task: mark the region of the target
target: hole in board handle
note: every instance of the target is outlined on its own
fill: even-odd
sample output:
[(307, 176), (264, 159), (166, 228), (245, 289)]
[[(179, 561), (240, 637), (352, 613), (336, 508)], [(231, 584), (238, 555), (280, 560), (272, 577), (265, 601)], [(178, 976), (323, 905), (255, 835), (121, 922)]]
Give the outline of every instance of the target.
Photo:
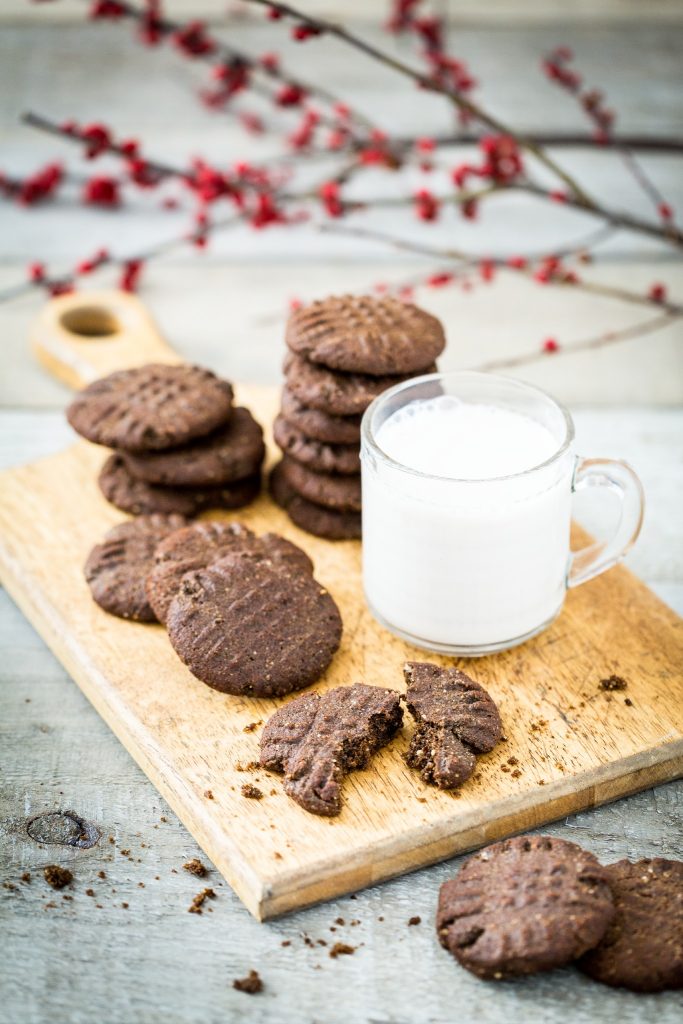
[(70, 333), (85, 338), (97, 338), (110, 336), (119, 333), (121, 328), (118, 320), (108, 309), (102, 306), (84, 306), (65, 311), (60, 318), (60, 323), (63, 328)]

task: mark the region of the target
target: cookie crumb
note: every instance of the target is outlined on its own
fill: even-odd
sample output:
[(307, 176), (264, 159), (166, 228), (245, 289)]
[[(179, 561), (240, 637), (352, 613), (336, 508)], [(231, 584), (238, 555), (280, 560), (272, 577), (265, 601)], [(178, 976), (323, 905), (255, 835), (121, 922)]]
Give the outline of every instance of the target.
[(518, 759), (514, 756), (512, 756), (507, 760), (507, 764), (514, 767), (518, 765), (519, 763)]
[(249, 783), (245, 783), (241, 788), (242, 797), (259, 800), (263, 798), (263, 793), (259, 788)]
[(512, 773), (512, 777), (515, 778), (519, 778), (523, 775), (522, 774), (521, 770), (517, 769), (515, 769)]
[(183, 868), (190, 873), (198, 877), (205, 877), (207, 870), (200, 860), (196, 858), (194, 858), (183, 864)]
[(411, 917), (408, 921), (408, 926), (416, 926), (421, 924), (421, 917), (416, 915)]
[(633, 702), (630, 698), (626, 697), (625, 699), (624, 697), (624, 704), (627, 706), (631, 707), (633, 706)]
[(71, 871), (56, 865), (49, 865), (44, 868), (44, 876), (46, 881), (52, 888), (57, 890), (62, 888), (71, 883), (73, 879), (73, 875)]
[(287, 947), (291, 946), (291, 940), (284, 940), (280, 943), (282, 947)]
[(345, 919), (341, 917), (339, 917), (335, 919), (335, 924), (339, 925), (340, 926), (344, 926), (345, 924)]
[(255, 721), (251, 722), (244, 726), (243, 732), (250, 733), (256, 730), (259, 726), (263, 724), (262, 720), (258, 720), (260, 721)]
[[(203, 794), (205, 798), (210, 800), (214, 800), (214, 796), (212, 790), (209, 789), (204, 791), (204, 794)], [(166, 819), (161, 819), (164, 820)]]
[(251, 969), (245, 978), (233, 980), (232, 987), (237, 990), (251, 995), (259, 993), (263, 990), (263, 983), (257, 971)]
[(628, 684), (622, 677), (614, 674), (599, 681), (599, 689), (603, 691), (622, 691), (626, 689)]
[(101, 879), (106, 879), (106, 874), (104, 870), (100, 870), (98, 873), (98, 877)]
[(93, 889), (90, 888), (85, 890), (85, 894), (90, 897), (94, 897), (95, 893)]
[(123, 902), (122, 901), (121, 906), (123, 909), (128, 909), (129, 905), (127, 902)]
[(21, 881), (22, 882), (26, 884), (30, 884), (31, 880), (31, 876), (30, 872), (27, 871), (22, 874), (20, 879)]
[(330, 958), (336, 958), (342, 955), (351, 955), (356, 952), (356, 948), (345, 943), (338, 942), (333, 945), (329, 952)]
[(216, 894), (212, 888), (205, 888), (193, 898), (192, 902), (187, 912), (201, 914), (203, 905), (208, 898), (212, 899), (216, 898)]
[(123, 856), (129, 857), (130, 855), (130, 849), (120, 849), (120, 854)]

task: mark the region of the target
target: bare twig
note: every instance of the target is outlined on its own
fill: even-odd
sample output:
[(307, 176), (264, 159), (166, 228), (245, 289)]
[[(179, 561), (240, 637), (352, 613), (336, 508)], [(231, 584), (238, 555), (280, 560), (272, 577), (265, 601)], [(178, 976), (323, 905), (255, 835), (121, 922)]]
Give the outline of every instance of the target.
[[(482, 261), (484, 257), (477, 259), (471, 254), (452, 248), (441, 249), (393, 236), (371, 229), (326, 224), (321, 226), (322, 232), (361, 238), (382, 243), (402, 251), (423, 255), (434, 259), (469, 264)], [(568, 282), (561, 279), (550, 277), (546, 283), (575, 289), (633, 304), (664, 309), (670, 314), (683, 315), (683, 307), (665, 300), (655, 301), (646, 295), (606, 285), (580, 280)], [(533, 279), (534, 269), (527, 266), (521, 267), (511, 266), (504, 256), (486, 257), (486, 261), (499, 269)], [(557, 256), (568, 255), (586, 248), (586, 244), (578, 244), (556, 252)], [(531, 256), (529, 260), (541, 258)], [(605, 230), (601, 229), (602, 238)]]
[(491, 360), (475, 368), (484, 371), (495, 371), (514, 368), (550, 358), (557, 354), (570, 355), (575, 353), (597, 349), (653, 333), (667, 326), (677, 319), (681, 314), (664, 313), (660, 315), (619, 330), (605, 332), (580, 341), (561, 345), (557, 353), (549, 354), (539, 350), (506, 358)]

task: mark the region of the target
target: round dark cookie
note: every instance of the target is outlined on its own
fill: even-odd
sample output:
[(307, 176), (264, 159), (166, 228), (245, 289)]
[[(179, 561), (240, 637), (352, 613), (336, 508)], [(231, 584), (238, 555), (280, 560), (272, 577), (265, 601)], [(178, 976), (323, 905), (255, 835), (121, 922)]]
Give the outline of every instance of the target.
[(309, 501), (327, 508), (349, 512), (361, 512), (361, 475), (339, 475), (315, 472), (285, 455), (281, 461), (282, 473), (292, 489)]
[(182, 578), (186, 572), (206, 567), (229, 553), (246, 551), (255, 556), (289, 563), (311, 573), (313, 569), (312, 562), (303, 550), (276, 534), (268, 533), (259, 537), (245, 526), (236, 522), (204, 521), (191, 524), (166, 538), (156, 549), (153, 566), (147, 577), (146, 586), (147, 597), (159, 621), (165, 622), (171, 602), (180, 588)]
[(654, 857), (632, 863), (625, 859), (605, 867), (607, 878), (614, 898), (616, 913), (601, 942), (578, 962), (579, 968), (594, 979), (610, 986), (626, 988), (636, 992), (655, 992), (683, 989), (683, 862)]
[(109, 531), (102, 542), (93, 548), (84, 566), (84, 573), (94, 601), (109, 613), (123, 618), (146, 622), (156, 621), (155, 614), (146, 596), (145, 579), (153, 564), (155, 550), (159, 543), (170, 534), (186, 525), (187, 519), (178, 515), (149, 515), (121, 523)]
[(269, 480), (270, 492), (275, 502), (286, 511), (293, 522), (300, 528), (316, 536), (331, 540), (339, 540), (360, 539), (362, 534), (361, 513), (337, 511), (314, 504), (296, 493), (289, 485), (282, 472), (282, 464), (278, 463), (271, 472)]
[(452, 953), (461, 965), (481, 978), (496, 980), (548, 970), (569, 963), (599, 943), (614, 915), (614, 906), (608, 882), (608, 873), (593, 855), (573, 843), (547, 837), (515, 837), (489, 846), (467, 860), (456, 877), (441, 886), (437, 912), (437, 932), (441, 944)]
[(330, 445), (307, 437), (287, 421), (283, 416), (279, 415), (274, 421), (273, 434), (275, 442), (286, 455), (317, 472), (328, 472), (346, 475), (356, 475), (361, 472), (359, 445)]
[(339, 646), (342, 632), (342, 621), (334, 600), (309, 572), (280, 562), (255, 558), (245, 553), (228, 555), (204, 569), (186, 574), (168, 612), (167, 627), (172, 646), (193, 674), (213, 688), (227, 693), (260, 697), (281, 696), (308, 686), (323, 674)]
[(130, 473), (137, 478), (152, 484), (168, 486), (196, 487), (219, 486), (252, 476), (259, 472), (265, 453), (262, 430), (247, 408), (234, 408), (228, 422), (210, 435), (195, 440), (181, 447), (160, 452), (139, 455), (125, 454), (125, 460)]
[[(375, 377), (368, 375), (337, 372), (311, 362), (303, 357), (290, 352), (285, 359), (284, 368), (288, 389), (305, 405), (335, 416), (345, 416), (363, 413), (375, 398), (390, 387), (410, 379), (414, 374)], [(432, 365), (423, 372), (432, 372), (437, 368)]]
[(229, 419), (232, 409), (233, 390), (230, 384), (203, 368), (191, 365), (148, 364), (143, 366), (116, 372), (95, 381), (80, 392), (67, 409), (67, 419), (75, 430), (92, 442), (135, 453), (160, 450), (180, 445), (215, 430)]
[(121, 455), (115, 453), (106, 460), (98, 478), (98, 483), (105, 498), (119, 509), (134, 515), (157, 513), (166, 514), (176, 513), (190, 518), (208, 509), (236, 509), (249, 504), (258, 497), (261, 487), (260, 474), (221, 487), (209, 488), (177, 488), (152, 485), (137, 479), (131, 475)]
[(334, 416), (313, 408), (309, 408), (300, 402), (287, 386), (282, 389), (281, 412), (286, 420), (307, 436), (319, 441), (332, 444), (360, 444), (362, 414), (347, 416)]
[(290, 315), (286, 330), (286, 343), (291, 350), (313, 362), (337, 371), (381, 376), (421, 372), (431, 365), (444, 349), (446, 343), (443, 328), (438, 319), (414, 305), (389, 296), (345, 295), (328, 297), (297, 309)]

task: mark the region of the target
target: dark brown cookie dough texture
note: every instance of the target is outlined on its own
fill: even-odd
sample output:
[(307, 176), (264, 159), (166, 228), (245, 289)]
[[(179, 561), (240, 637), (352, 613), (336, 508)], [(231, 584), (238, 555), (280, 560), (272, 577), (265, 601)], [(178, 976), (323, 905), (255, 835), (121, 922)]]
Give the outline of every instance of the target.
[(291, 350), (311, 361), (337, 371), (366, 374), (380, 377), (395, 374), (417, 373), (429, 367), (441, 353), (445, 345), (444, 329), (436, 318), (416, 306), (391, 297), (346, 295), (328, 297), (295, 310), (287, 323), (286, 342)]
[(92, 442), (133, 453), (156, 451), (178, 446), (211, 432), (229, 420), (232, 409), (233, 391), (231, 385), (208, 370), (192, 365), (147, 364), (143, 366), (116, 372), (93, 382), (78, 394), (67, 410), (67, 419), (75, 430)]
[(300, 402), (288, 387), (283, 387), (281, 401), (281, 413), (288, 422), (309, 438), (331, 444), (360, 444), (362, 414), (346, 416), (335, 416), (313, 408), (309, 408)]
[(190, 442), (180, 447), (159, 452), (125, 456), (126, 465), (132, 476), (152, 484), (170, 486), (214, 487), (232, 483), (259, 473), (265, 454), (265, 448), (262, 430), (247, 408), (239, 407), (233, 410), (228, 422), (209, 435)]
[(269, 719), (262, 733), (260, 749), (261, 766), (269, 770), (285, 773), (284, 788), (288, 795), (309, 812), (320, 815), (333, 816), (339, 814), (342, 806), (341, 783), (346, 774), (365, 765), (376, 751), (386, 745), (401, 725), (402, 717), (399, 694), (388, 689), (360, 684), (338, 687), (323, 694), (315, 693), (305, 694), (289, 702)]
[(454, 789), (470, 777), (476, 765), (476, 755), (491, 751), (500, 740), (502, 733), (502, 724), (496, 704), (485, 689), (463, 672), (454, 668), (445, 668), (429, 663), (409, 662), (404, 665), (404, 676), (407, 684), (406, 703), (417, 724), (409, 749), (405, 755), (406, 764), (419, 771), (425, 781), (442, 789)]
[(683, 862), (658, 858), (630, 862), (622, 860), (606, 867), (607, 878), (614, 900), (616, 913), (601, 942), (580, 960), (578, 966), (593, 979), (614, 987), (622, 987), (637, 992), (656, 992), (683, 988)]
[(200, 488), (180, 487), (168, 487), (149, 484), (132, 476), (121, 454), (114, 454), (106, 460), (98, 478), (98, 482), (101, 492), (109, 502), (124, 511), (134, 515), (159, 513), (164, 514), (176, 513), (190, 518), (209, 509), (237, 509), (249, 504), (259, 495), (261, 487), (261, 474), (221, 486)]
[(309, 501), (326, 508), (349, 512), (361, 512), (361, 487), (360, 476), (349, 476), (326, 473), (317, 473), (285, 455), (281, 463), (283, 475), (292, 489)]
[(481, 978), (497, 980), (549, 970), (569, 963), (597, 945), (606, 933), (615, 913), (608, 872), (592, 854), (569, 842), (548, 837), (516, 837), (491, 845), (468, 859), (454, 879), (443, 884), (440, 891), (436, 923), (439, 940), (465, 968)]
[(206, 568), (185, 575), (168, 611), (167, 626), (171, 644), (193, 674), (213, 688), (232, 694), (256, 696), (281, 696), (304, 687), (317, 680), (326, 670), (341, 641), (342, 623), (337, 606), (327, 590), (316, 581), (308, 570), (243, 553), (225, 556)]
[(315, 472), (326, 473), (336, 473), (344, 475), (358, 475), (360, 471), (360, 456), (358, 444), (346, 445), (324, 443), (307, 437), (280, 414), (274, 422), (273, 431), (275, 441), (283, 453)]
[[(402, 374), (379, 377), (354, 373), (339, 373), (317, 364), (312, 363), (303, 357), (290, 352), (285, 360), (284, 369), (288, 389), (305, 406), (335, 416), (348, 416), (362, 414), (374, 399), (390, 387), (409, 379), (415, 374)], [(425, 369), (425, 373), (432, 372), (437, 368), (433, 365)]]
[(287, 512), (292, 522), (300, 528), (316, 536), (331, 540), (341, 540), (360, 539), (362, 531), (361, 515), (357, 512), (347, 512), (326, 508), (309, 501), (294, 491), (284, 476), (282, 463), (278, 463), (271, 472), (269, 479), (270, 492), (274, 501)]
[(186, 525), (186, 519), (177, 515), (148, 515), (122, 523), (108, 532), (102, 542), (93, 548), (83, 569), (94, 601), (111, 614), (124, 618), (145, 622), (155, 621), (156, 616), (147, 598), (145, 587), (145, 579), (153, 564), (155, 549), (162, 540)]
[(237, 522), (201, 521), (190, 525), (166, 538), (156, 549), (154, 556), (154, 564), (146, 580), (146, 591), (148, 599), (159, 621), (165, 622), (171, 602), (178, 592), (185, 573), (207, 567), (227, 554), (246, 552), (256, 557), (267, 558), (296, 567), (312, 574), (313, 568), (311, 561), (304, 551), (284, 538), (272, 533), (258, 536), (245, 526)]

